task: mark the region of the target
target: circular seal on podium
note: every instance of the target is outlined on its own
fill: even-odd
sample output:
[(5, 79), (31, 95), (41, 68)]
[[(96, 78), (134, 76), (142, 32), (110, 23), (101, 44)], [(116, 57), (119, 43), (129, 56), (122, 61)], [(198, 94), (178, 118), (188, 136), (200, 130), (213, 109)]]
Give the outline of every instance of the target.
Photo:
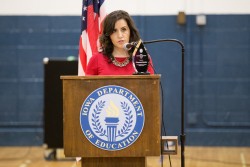
[(80, 125), (83, 133), (88, 140), (95, 146), (101, 149), (111, 151), (115, 151), (124, 149), (132, 145), (139, 137), (143, 129), (144, 125), (145, 118), (143, 106), (138, 98), (134, 93), (127, 89), (123, 87), (115, 85), (107, 85), (99, 88), (93, 91), (85, 100), (82, 105), (80, 113)]

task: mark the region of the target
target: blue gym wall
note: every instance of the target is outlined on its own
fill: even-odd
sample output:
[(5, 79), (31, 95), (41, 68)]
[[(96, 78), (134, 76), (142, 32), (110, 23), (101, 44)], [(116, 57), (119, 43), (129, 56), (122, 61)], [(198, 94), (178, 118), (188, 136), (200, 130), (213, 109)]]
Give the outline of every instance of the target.
[[(198, 145), (250, 146), (248, 140), (250, 136), (250, 23), (250, 15), (207, 15), (207, 23), (204, 27), (196, 25), (194, 15), (187, 15), (185, 26), (177, 24), (175, 14), (166, 16), (133, 16), (144, 41), (167, 38), (174, 38), (183, 42), (185, 46), (185, 129), (187, 137), (186, 144), (191, 145)], [(80, 32), (80, 17), (74, 16), (0, 16), (0, 145), (43, 145), (43, 86), (44, 82), (43, 65), (43, 57), (65, 58), (72, 55), (78, 57), (78, 44)], [(162, 83), (164, 90), (164, 121), (168, 135), (180, 135), (181, 97), (181, 47), (175, 43), (156, 43), (146, 45), (154, 64), (156, 72), (162, 74)]]

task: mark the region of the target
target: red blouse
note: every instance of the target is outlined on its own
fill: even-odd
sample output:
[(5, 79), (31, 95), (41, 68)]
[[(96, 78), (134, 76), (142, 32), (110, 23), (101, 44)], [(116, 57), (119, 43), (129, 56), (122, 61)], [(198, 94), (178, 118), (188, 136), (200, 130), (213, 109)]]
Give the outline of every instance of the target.
[[(131, 60), (126, 66), (122, 67), (115, 66), (111, 61), (109, 61), (108, 57), (107, 57), (100, 53), (96, 53), (98, 54), (95, 54), (91, 57), (87, 66), (86, 75), (132, 75), (135, 71)], [(149, 73), (150, 71), (150, 74), (154, 74), (153, 68), (149, 64), (148, 69)], [(116, 58), (117, 61), (122, 62), (127, 58)], [(151, 58), (150, 60), (150, 64), (153, 64), (152, 63)]]

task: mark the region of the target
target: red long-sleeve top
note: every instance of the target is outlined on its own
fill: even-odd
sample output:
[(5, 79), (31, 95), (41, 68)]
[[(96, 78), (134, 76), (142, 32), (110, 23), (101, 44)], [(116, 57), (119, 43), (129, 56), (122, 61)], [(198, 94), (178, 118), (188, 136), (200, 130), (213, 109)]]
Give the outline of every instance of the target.
[[(101, 53), (96, 53), (91, 57), (87, 66), (86, 75), (132, 75), (135, 71), (131, 60), (126, 66), (122, 67), (115, 66), (108, 58), (109, 57), (105, 56)], [(150, 63), (151, 65), (148, 66), (148, 72), (150, 72), (150, 74), (154, 74), (154, 72), (152, 67), (152, 61), (150, 58)], [(117, 61), (122, 62), (127, 58), (116, 58)]]

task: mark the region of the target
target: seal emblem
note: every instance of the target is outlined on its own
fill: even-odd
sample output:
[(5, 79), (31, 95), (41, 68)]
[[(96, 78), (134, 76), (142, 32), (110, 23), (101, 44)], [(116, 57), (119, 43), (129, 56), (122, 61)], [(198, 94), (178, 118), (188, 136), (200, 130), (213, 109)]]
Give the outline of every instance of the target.
[(93, 91), (85, 100), (82, 105), (80, 113), (80, 123), (82, 131), (85, 136), (92, 144), (101, 149), (111, 151), (121, 150), (133, 144), (137, 140), (141, 133), (143, 129), (145, 119), (143, 106), (140, 101), (134, 93), (127, 89), (123, 87), (114, 85), (107, 86), (101, 87)]

